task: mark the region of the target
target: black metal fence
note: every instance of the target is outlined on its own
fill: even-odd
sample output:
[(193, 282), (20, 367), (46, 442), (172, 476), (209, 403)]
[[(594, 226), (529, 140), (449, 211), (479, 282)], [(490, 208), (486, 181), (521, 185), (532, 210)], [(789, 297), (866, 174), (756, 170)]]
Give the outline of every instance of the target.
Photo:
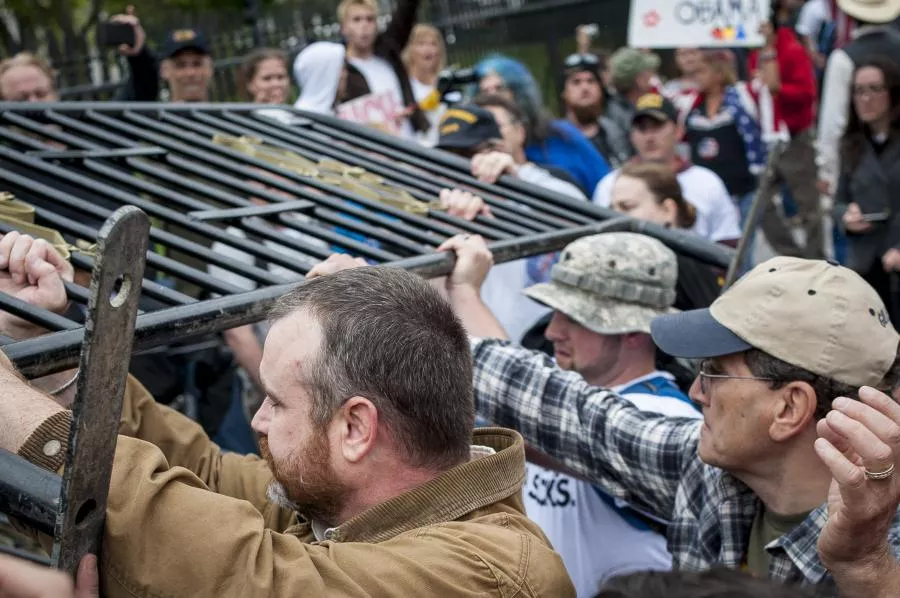
[[(304, 276), (313, 265), (335, 251), (349, 252), (379, 264), (388, 263), (430, 274), (448, 266), (448, 258), (434, 249), (452, 234), (467, 232), (485, 235), (502, 261), (559, 249), (614, 213), (505, 177), (501, 186), (483, 184), (470, 176), (466, 160), (404, 142), (387, 135), (335, 119), (249, 105), (186, 105), (87, 103), (0, 104), (0, 187), (34, 209), (35, 223), (59, 231), (72, 248), (73, 265), (89, 273), (94, 261), (80, 249), (96, 240), (98, 227), (116, 209), (127, 204), (144, 210), (153, 220), (141, 308), (135, 335), (136, 351), (261, 320), (268, 305)], [(72, 365), (81, 344), (81, 330), (78, 321), (28, 309), (11, 298), (0, 295), (0, 307), (34, 318), (57, 333), (3, 348), (27, 375), (37, 375)], [(483, 195), (496, 217), (479, 217), (472, 223), (446, 214), (432, 204), (442, 188), (463, 187)], [(689, 235), (627, 220), (629, 228), (643, 227), (680, 251), (719, 265), (728, 265), (729, 251)], [(88, 291), (77, 281), (67, 287), (72, 301), (84, 304)], [(4, 229), (17, 228), (17, 220), (7, 220)]]

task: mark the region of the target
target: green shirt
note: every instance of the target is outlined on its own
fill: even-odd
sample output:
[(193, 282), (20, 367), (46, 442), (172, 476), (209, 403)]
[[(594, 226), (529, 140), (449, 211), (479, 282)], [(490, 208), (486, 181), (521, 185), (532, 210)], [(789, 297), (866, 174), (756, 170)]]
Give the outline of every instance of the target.
[(768, 578), (771, 559), (765, 548), (770, 543), (787, 534), (802, 523), (808, 516), (809, 512), (793, 515), (782, 516), (769, 511), (762, 504), (755, 517), (750, 536), (746, 554), (746, 562), (745, 569), (754, 575), (760, 577)]

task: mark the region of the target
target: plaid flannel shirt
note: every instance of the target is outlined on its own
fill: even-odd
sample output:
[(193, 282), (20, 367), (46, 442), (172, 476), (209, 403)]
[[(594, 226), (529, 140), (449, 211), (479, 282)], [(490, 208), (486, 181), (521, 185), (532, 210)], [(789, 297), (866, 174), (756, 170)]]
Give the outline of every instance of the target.
[[(751, 529), (761, 502), (747, 486), (723, 470), (704, 464), (697, 455), (701, 422), (643, 412), (609, 390), (590, 386), (579, 374), (560, 370), (548, 356), (497, 341), (473, 339), (475, 401), (478, 415), (498, 425), (517, 429), (529, 443), (564, 463), (611, 494), (656, 517), (670, 522), (667, 538), (675, 569), (704, 570), (716, 564), (738, 569), (744, 566)], [(824, 504), (810, 513), (803, 523), (765, 548), (771, 557), (770, 578), (786, 583), (817, 587), (824, 592), (836, 594), (834, 582), (820, 560), (817, 550), (817, 539), (828, 517)], [(889, 537), (895, 555), (900, 557), (900, 518), (896, 518)]]

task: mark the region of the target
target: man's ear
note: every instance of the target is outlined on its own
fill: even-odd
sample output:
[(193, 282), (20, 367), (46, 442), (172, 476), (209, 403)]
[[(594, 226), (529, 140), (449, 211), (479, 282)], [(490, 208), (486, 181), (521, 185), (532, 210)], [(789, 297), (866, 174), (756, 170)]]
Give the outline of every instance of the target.
[(336, 426), (336, 431), (340, 445), (341, 454), (345, 460), (351, 463), (359, 463), (374, 450), (380, 430), (379, 412), (372, 401), (364, 397), (354, 396), (347, 400), (333, 418), (332, 426)]
[(776, 442), (786, 442), (806, 430), (813, 421), (817, 406), (817, 394), (809, 382), (795, 381), (776, 391), (777, 396), (773, 403), (773, 419), (769, 432), (772, 439)]

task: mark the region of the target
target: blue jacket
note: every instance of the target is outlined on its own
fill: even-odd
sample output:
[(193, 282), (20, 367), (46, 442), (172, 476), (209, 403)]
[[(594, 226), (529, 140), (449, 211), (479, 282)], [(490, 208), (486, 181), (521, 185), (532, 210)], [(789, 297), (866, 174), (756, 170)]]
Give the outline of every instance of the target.
[(553, 122), (553, 132), (550, 137), (542, 143), (533, 143), (527, 146), (525, 150), (528, 160), (540, 166), (556, 167), (569, 173), (586, 195), (591, 197), (598, 183), (610, 170), (608, 164), (593, 144), (572, 124), (563, 120), (557, 120)]

